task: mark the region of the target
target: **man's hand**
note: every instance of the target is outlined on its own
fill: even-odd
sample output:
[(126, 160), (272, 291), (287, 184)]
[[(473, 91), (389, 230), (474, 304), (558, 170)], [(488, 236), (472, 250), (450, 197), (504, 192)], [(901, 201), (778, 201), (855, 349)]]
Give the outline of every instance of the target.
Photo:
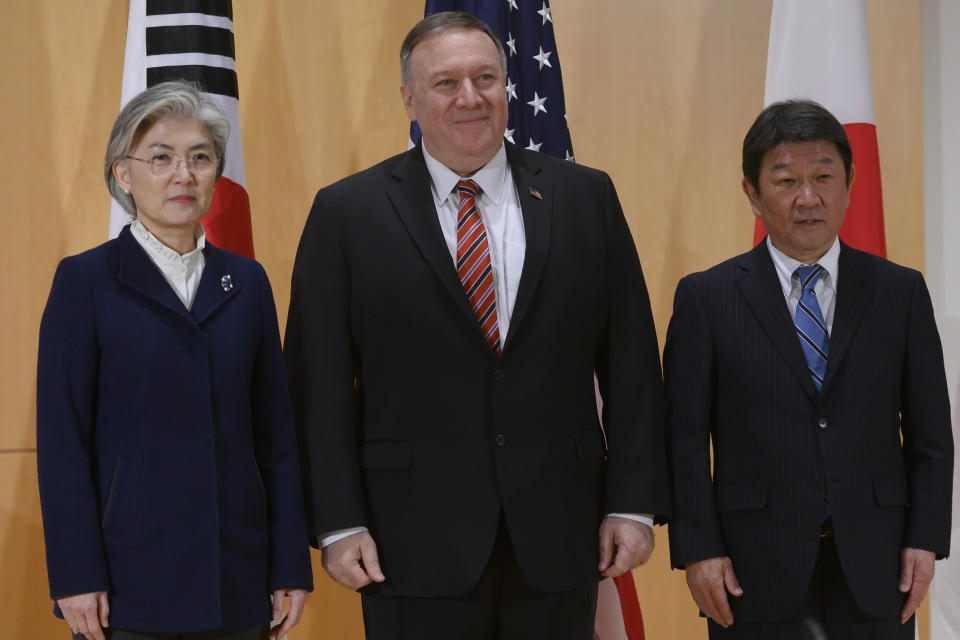
[(648, 525), (626, 518), (608, 516), (603, 519), (599, 531), (599, 572), (606, 577), (616, 577), (643, 564), (648, 560), (654, 549), (654, 533)]
[[(278, 589), (273, 592), (272, 599), (272, 620), (277, 621), (282, 619), (282, 623), (272, 629), (269, 635), (269, 640), (281, 640), (300, 620), (307, 597), (307, 591), (302, 589)], [(283, 616), (284, 604), (284, 596), (289, 597), (290, 603), (286, 617)]]
[(935, 552), (911, 548), (903, 548), (901, 552), (901, 570), (899, 582), (899, 591), (910, 594), (902, 610), (900, 618), (901, 624), (906, 622), (913, 614), (926, 594), (935, 572)]
[(356, 590), (372, 582), (382, 582), (386, 579), (380, 569), (375, 542), (369, 532), (362, 531), (337, 541), (324, 548), (322, 552), (322, 566), (335, 581), (348, 588)]
[(726, 629), (733, 624), (734, 618), (727, 597), (727, 592), (739, 598), (743, 593), (734, 573), (732, 562), (729, 557), (717, 557), (686, 564), (686, 578), (690, 592), (700, 611)]
[(88, 640), (106, 640), (102, 628), (108, 627), (109, 605), (106, 591), (98, 591), (66, 597), (56, 600), (73, 634), (81, 634)]

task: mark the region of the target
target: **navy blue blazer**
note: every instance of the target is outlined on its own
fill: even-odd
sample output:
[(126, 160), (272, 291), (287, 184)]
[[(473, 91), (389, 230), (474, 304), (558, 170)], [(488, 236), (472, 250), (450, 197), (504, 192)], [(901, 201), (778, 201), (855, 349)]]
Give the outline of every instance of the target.
[(60, 262), (40, 327), (37, 398), (37, 435), (39, 482), (51, 598), (103, 590), (109, 591), (111, 627), (154, 632), (186, 632), (259, 626), (271, 619), (268, 593), (277, 588), (313, 588), (303, 509), (296, 441), (286, 383), (273, 296), (265, 273), (258, 263), (206, 244), (206, 263), (192, 309), (188, 311), (126, 227), (117, 239)]

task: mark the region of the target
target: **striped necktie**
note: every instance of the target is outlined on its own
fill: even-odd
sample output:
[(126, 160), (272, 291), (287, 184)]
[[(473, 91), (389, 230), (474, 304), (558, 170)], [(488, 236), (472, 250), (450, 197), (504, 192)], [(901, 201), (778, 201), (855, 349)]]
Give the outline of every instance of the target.
[(814, 291), (817, 281), (826, 270), (818, 264), (811, 266), (799, 266), (793, 274), (800, 279), (802, 288), (794, 319), (795, 328), (815, 386), (819, 393), (822, 386), (826, 369), (829, 346), (827, 327)]
[(457, 222), (457, 235), (456, 268), (462, 285), (487, 341), (498, 357), (502, 355), (492, 267), (489, 245), (485, 227), (476, 205), (476, 198), (481, 189), (473, 180), (461, 180), (455, 185), (460, 198)]

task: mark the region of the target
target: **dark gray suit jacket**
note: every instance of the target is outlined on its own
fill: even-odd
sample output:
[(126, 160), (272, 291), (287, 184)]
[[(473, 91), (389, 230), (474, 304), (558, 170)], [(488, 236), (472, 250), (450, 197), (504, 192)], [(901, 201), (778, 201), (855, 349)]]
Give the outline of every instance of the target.
[[(806, 592), (818, 552), (820, 525), (830, 511), (844, 574), (861, 609), (871, 616), (896, 616), (904, 600), (897, 588), (901, 547), (915, 547), (946, 556), (950, 544), (953, 443), (942, 353), (928, 292), (920, 273), (842, 245), (839, 261), (839, 283), (825, 382), (819, 395), (813, 384), (765, 241), (752, 251), (680, 281), (664, 356), (674, 514), (669, 530), (673, 566), (729, 554), (745, 595), (730, 599), (737, 620), (775, 620), (794, 614)], [(710, 464), (710, 439), (713, 443), (713, 476)]]
[[(422, 152), (418, 147), (319, 191), (303, 233), (295, 265), (285, 348), (306, 483), (308, 524), (313, 535), (358, 525), (369, 527), (377, 543), (387, 583), (370, 586), (385, 594), (451, 595), (466, 592), (476, 583), (490, 554), (502, 511), (523, 573), (537, 589), (562, 591), (597, 580), (597, 535), (602, 513), (616, 512), (666, 514), (669, 509), (663, 429), (662, 383), (656, 337), (647, 293), (634, 245), (611, 181), (604, 173), (507, 145), (507, 153), (521, 205), (526, 237), (526, 254), (510, 328), (500, 359), (494, 356), (467, 301), (440, 228)], [(606, 446), (597, 415), (593, 382), (596, 369), (605, 403)]]

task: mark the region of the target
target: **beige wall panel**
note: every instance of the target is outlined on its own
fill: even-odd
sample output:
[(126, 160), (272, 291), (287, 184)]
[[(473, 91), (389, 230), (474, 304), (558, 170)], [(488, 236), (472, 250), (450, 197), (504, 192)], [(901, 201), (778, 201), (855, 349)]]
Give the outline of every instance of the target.
[(245, 158), (257, 256), (264, 265), (273, 283), (281, 321), (285, 325), (292, 268), (299, 236), (317, 189), (406, 149), (408, 124), (399, 96), (399, 47), (406, 32), (424, 13), (421, 0), (369, 0), (361, 4), (298, 2), (235, 2), (234, 7)]
[(895, 262), (922, 270), (924, 266), (924, 226), (922, 116), (922, 37), (921, 0), (868, 0), (868, 18), (871, 49), (876, 122), (880, 160), (888, 257)]
[(707, 267), (750, 246), (753, 218), (739, 187), (739, 150), (743, 135), (762, 106), (770, 2), (717, 2), (686, 0), (671, 3), (612, 0), (608, 11), (598, 12), (590, 0), (557, 3), (553, 11), (564, 74), (568, 115), (577, 161), (609, 171), (614, 180), (635, 238), (649, 288), (662, 345), (677, 280), (684, 274)]
[[(555, 0), (553, 8), (571, 132), (578, 161), (612, 173), (644, 265), (662, 343), (678, 278), (750, 248), (753, 220), (739, 187), (739, 149), (745, 131), (761, 107), (771, 0), (678, 0), (672, 3), (605, 0), (602, 12), (589, 0)], [(0, 191), (6, 204), (0, 211), (0, 353), (0, 450), (33, 447), (36, 328), (58, 259), (105, 240), (108, 202), (100, 168), (106, 136), (118, 108), (127, 7), (123, 0), (24, 2), (0, 2), (0, 47), (15, 88), (0, 101), (0, 138), (7, 153), (0, 157)], [(351, 4), (297, 0), (237, 0), (234, 4), (243, 140), (257, 254), (273, 282), (282, 325), (286, 315), (290, 272), (299, 235), (316, 189), (406, 148), (407, 123), (399, 100), (397, 54), (403, 34), (423, 12), (423, 0), (372, 0)], [(920, 73), (921, 57), (919, 0), (868, 0), (889, 254), (892, 259), (919, 268), (923, 261)], [(27, 637), (56, 637), (63, 629), (52, 622), (44, 575), (33, 455), (0, 454), (0, 589), (3, 597), (0, 618)], [(681, 573), (668, 571), (666, 533), (658, 528), (658, 547), (650, 564), (635, 573), (650, 640), (705, 637), (703, 621), (697, 618)], [(359, 596), (334, 585), (323, 575), (315, 552), (317, 587), (296, 637), (360, 639)]]
[(123, 1), (79, 3), (60, 0), (52, 2), (4, 2), (0, 22), (0, 51), (5, 61), (9, 87), (0, 103), (0, 142), (4, 151), (0, 160), (0, 196), (4, 204), (0, 217), (0, 340), (3, 366), (0, 371), (0, 449), (33, 448), (37, 328), (58, 259), (105, 241), (108, 201), (101, 170), (105, 142), (118, 105), (123, 46), (125, 38), (126, 5)]
[(70, 638), (69, 626), (53, 616), (47, 580), (37, 486), (36, 455), (32, 453), (1, 453), (0, 458), (0, 622), (0, 638), (30, 638), (43, 639)]

